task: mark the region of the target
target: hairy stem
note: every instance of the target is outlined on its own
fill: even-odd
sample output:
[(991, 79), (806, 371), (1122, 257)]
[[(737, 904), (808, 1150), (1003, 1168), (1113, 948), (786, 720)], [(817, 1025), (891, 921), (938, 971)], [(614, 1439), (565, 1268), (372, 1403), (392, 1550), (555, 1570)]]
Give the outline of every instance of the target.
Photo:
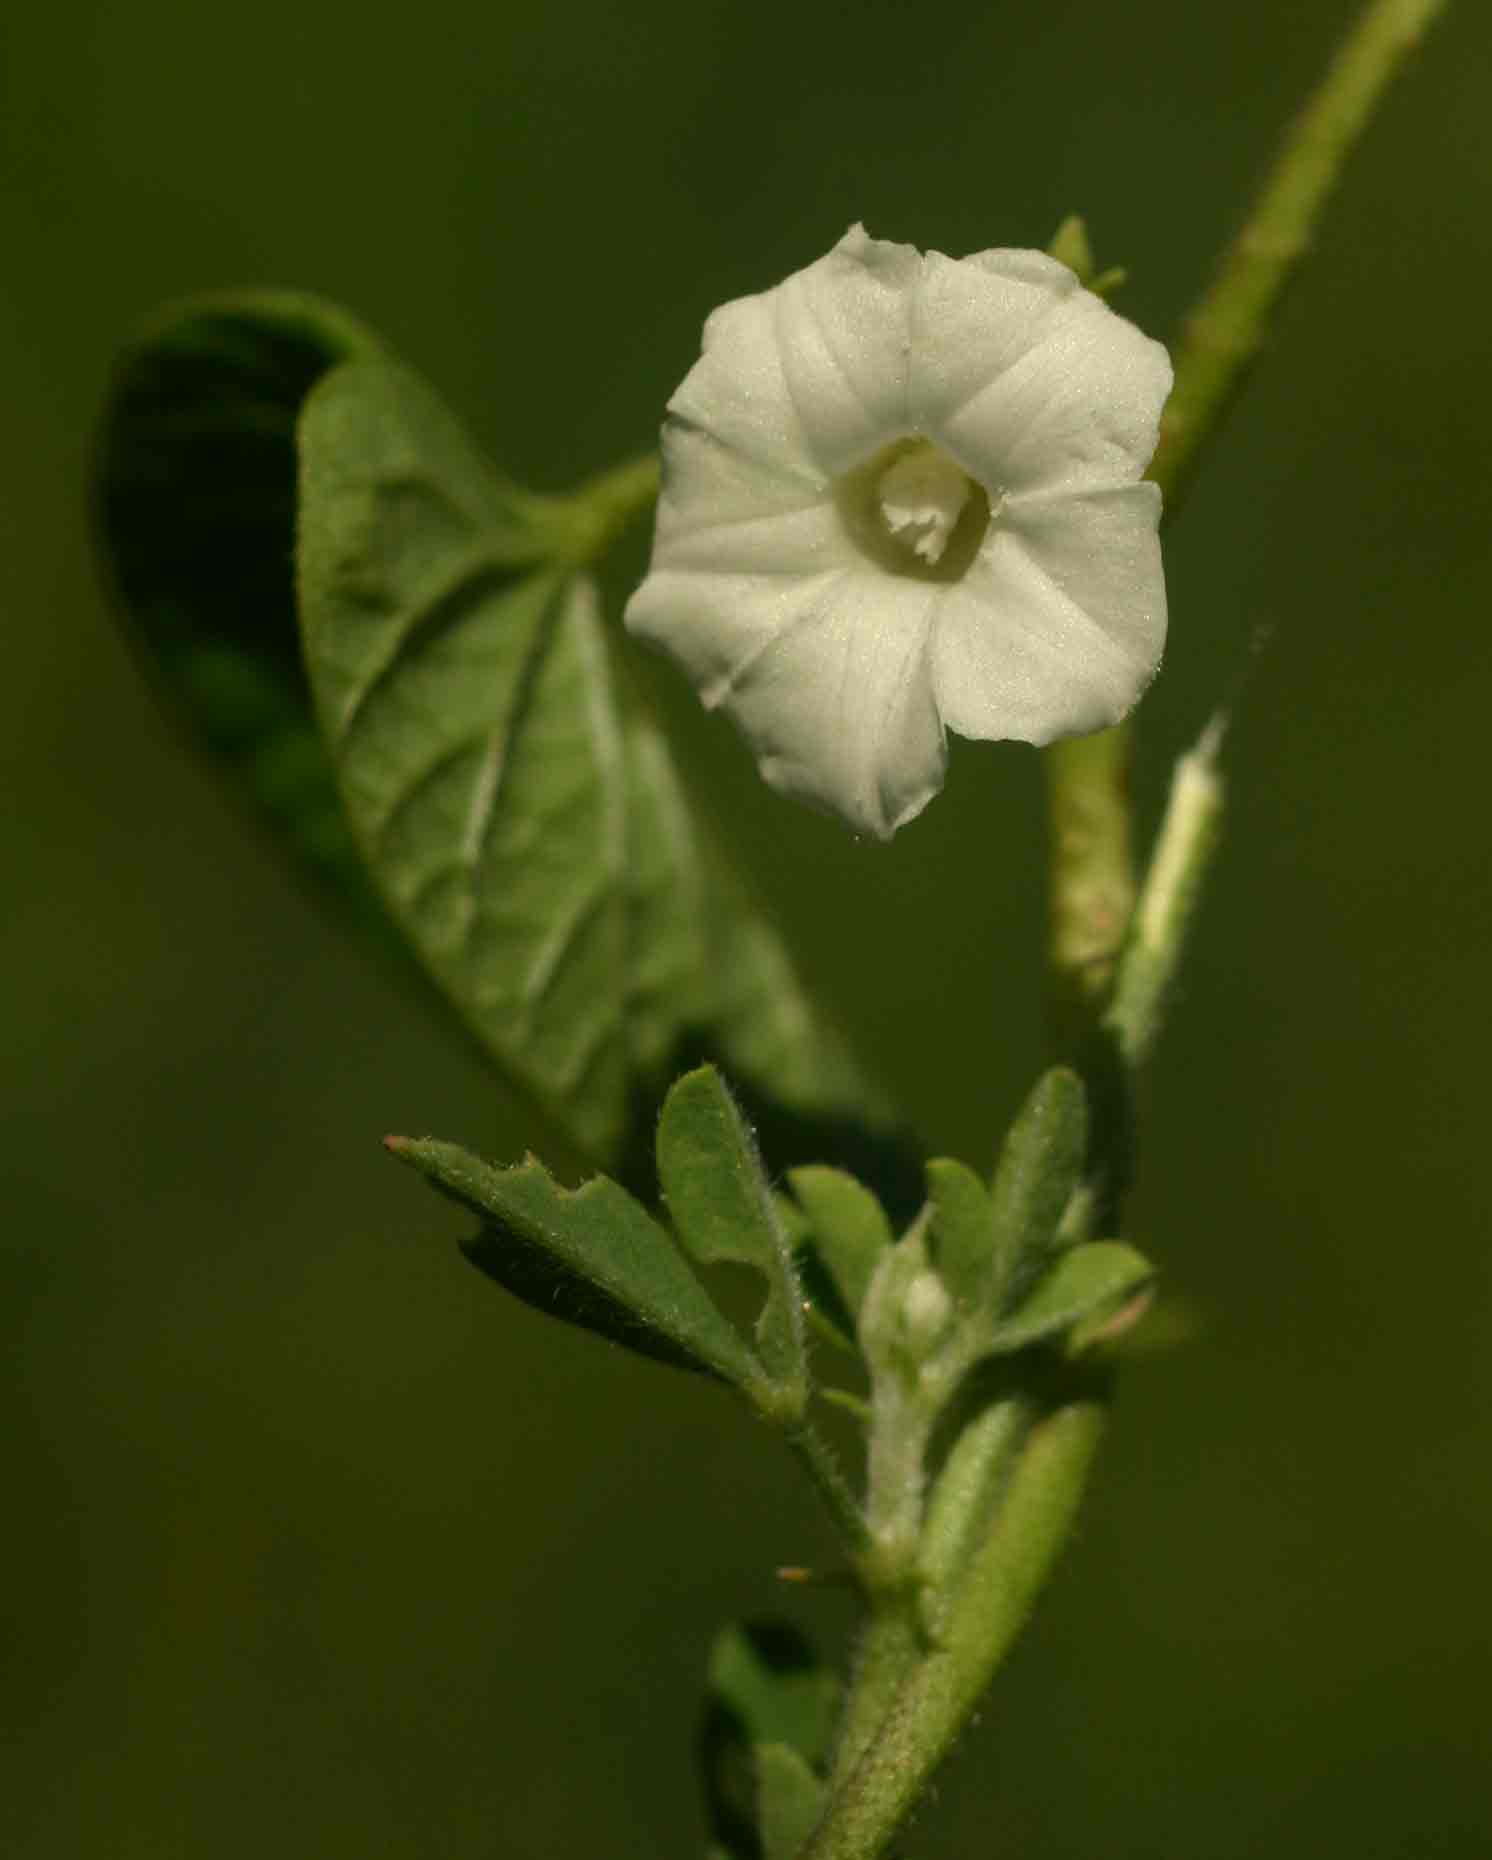
[(1149, 476), (1162, 487), (1168, 514), (1173, 516), (1189, 484), (1201, 444), (1216, 429), (1265, 338), (1269, 317), (1310, 246), (1319, 217), (1350, 155), (1392, 78), (1446, 0), (1370, 0), (1335, 54), (1318, 89), (1290, 129), (1243, 228), (1226, 251), (1210, 285), (1185, 322), (1177, 355), (1175, 384), (1164, 413)]
[(602, 554), (631, 522), (651, 510), (659, 494), (661, 466), (657, 453), (647, 453), (589, 479), (561, 502), (567, 519), (574, 529), (574, 550), (581, 560), (590, 561)]
[(1087, 1021), (1095, 1004), (1106, 999), (1135, 898), (1128, 785), (1129, 737), (1118, 729), (1056, 742), (1046, 753), (1051, 857), (1049, 899), (1052, 1008), (1059, 1027), (1066, 1031)]
[(909, 1586), (900, 1591), (883, 1593), (875, 1596), (855, 1654), (855, 1661), (835, 1749), (831, 1788), (846, 1783), (887, 1721), (896, 1698), (928, 1648), (917, 1613), (915, 1589)]
[(786, 1437), (803, 1464), (831, 1516), (851, 1549), (859, 1553), (868, 1546), (869, 1536), (863, 1512), (829, 1444), (810, 1422), (801, 1421), (785, 1429)]
[[(1165, 493), (1167, 518), (1175, 517), (1205, 442), (1215, 435), (1267, 333), (1270, 316), (1310, 246), (1316, 225), (1353, 149), (1403, 61), (1447, 0), (1368, 0), (1330, 63), (1321, 84), (1287, 134), (1243, 227), (1224, 253), (1213, 280), (1185, 322), (1177, 348), (1175, 385), (1162, 417), (1158, 445), (1149, 474)], [(1059, 1027), (1064, 1049), (1070, 1045), (1072, 1011), (1099, 1021), (1128, 913), (1125, 884), (1129, 869), (1128, 724), (1077, 743), (1058, 743), (1048, 751), (1052, 857), (1050, 966), (1055, 996), (1066, 1009)]]
[(1103, 1426), (1103, 1401), (1083, 1399), (1058, 1409), (1035, 1427), (1023, 1451), (993, 1530), (972, 1562), (949, 1623), (949, 1636), (907, 1669), (883, 1725), (832, 1796), (824, 1820), (803, 1851), (801, 1860), (876, 1860), (952, 1746), (1028, 1613), (1068, 1533)]

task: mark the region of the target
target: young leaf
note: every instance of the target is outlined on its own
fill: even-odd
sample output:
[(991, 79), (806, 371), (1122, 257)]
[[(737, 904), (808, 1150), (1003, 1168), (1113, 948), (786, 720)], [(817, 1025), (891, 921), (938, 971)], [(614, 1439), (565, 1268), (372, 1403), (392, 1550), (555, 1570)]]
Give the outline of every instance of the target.
[(710, 1659), (709, 1688), (712, 1701), (728, 1713), (750, 1745), (777, 1743), (793, 1748), (809, 1765), (818, 1765), (826, 1756), (834, 1730), (841, 1690), (838, 1679), (819, 1659), (810, 1642), (790, 1623), (770, 1621), (735, 1624), (720, 1633)]
[(481, 1233), (463, 1249), (477, 1266), (525, 1302), (655, 1359), (715, 1375), (749, 1392), (761, 1385), (762, 1373), (744, 1342), (708, 1296), (678, 1252), (671, 1238), (626, 1191), (605, 1177), (594, 1178), (575, 1192), (562, 1189), (534, 1158), (508, 1170), (491, 1168), (453, 1144), (433, 1140), (389, 1139), (391, 1151), (421, 1172), (436, 1188), (480, 1217)]
[(775, 937), (734, 892), (698, 839), (661, 736), (616, 682), (592, 587), (576, 566), (590, 533), (571, 510), (528, 497), (496, 478), (441, 403), (409, 370), (385, 360), (351, 363), (323, 379), (302, 413), (299, 585), (307, 660), (319, 713), (354, 830), (390, 910), (440, 984), (511, 1080), (606, 1165), (636, 1167), (635, 1140), (650, 1126), (669, 1074), (686, 1051), (719, 1053), (758, 1095), (809, 1115), (862, 1116), (868, 1100), (843, 1052), (818, 1022)]
[(750, 1130), (719, 1073), (704, 1066), (678, 1080), (665, 1100), (658, 1127), (657, 1158), (660, 1187), (682, 1245), (701, 1264), (740, 1263), (756, 1269), (767, 1282), (767, 1297), (757, 1329), (759, 1351), (769, 1375), (801, 1400), (806, 1399), (807, 1377), (800, 1290), (790, 1248)]
[(1032, 1418), (1028, 1402), (1011, 1395), (990, 1404), (966, 1425), (950, 1450), (930, 1493), (918, 1561), (922, 1586), (920, 1608), (925, 1628), (934, 1640), (942, 1639), (947, 1599), (987, 1531), (1005, 1478)]
[(788, 1171), (788, 1183), (807, 1220), (812, 1245), (851, 1316), (857, 1317), (876, 1265), (894, 1240), (891, 1226), (877, 1198), (855, 1178), (840, 1170), (816, 1163)]
[(389, 939), (387, 922), (358, 860), (317, 729), (297, 638), (292, 571), (295, 500), (295, 425), (302, 403), (320, 376), (347, 359), (379, 353), (373, 335), (342, 310), (308, 296), (267, 291), (193, 298), (166, 310), (125, 350), (112, 381), (100, 435), (96, 492), (99, 540), (107, 574), (149, 673), (176, 714), (228, 775), (237, 794), (277, 835), (345, 916)]
[(951, 1159), (934, 1159), (925, 1166), (931, 1210), (928, 1251), (950, 1294), (965, 1307), (976, 1307), (988, 1299), (996, 1239), (994, 1203), (980, 1178), (963, 1164)]
[(820, 1662), (803, 1634), (790, 1623), (771, 1621), (732, 1625), (717, 1638), (711, 1655), (705, 1714), (701, 1732), (701, 1755), (713, 1834), (734, 1860), (761, 1860), (759, 1751), (766, 1745), (790, 1749), (811, 1772), (827, 1757), (840, 1706), (841, 1686), (831, 1671)]
[(994, 1179), (994, 1269), (992, 1288), (998, 1301), (1022, 1275), (1035, 1270), (1052, 1247), (1068, 1200), (1080, 1181), (1086, 1156), (1088, 1123), (1085, 1090), (1077, 1074), (1065, 1067), (1053, 1067), (1038, 1080), (1006, 1137)]
[(1022, 1348), (1072, 1331), (1075, 1327), (1113, 1315), (1150, 1285), (1155, 1275), (1152, 1264), (1124, 1241), (1085, 1242), (1062, 1251), (1013, 1313), (999, 1322), (994, 1331), (994, 1347), (1003, 1352)]
[(804, 1316), (808, 1325), (836, 1348), (854, 1356), (856, 1352), (854, 1320), (815, 1243), (810, 1224), (801, 1206), (786, 1193), (773, 1191), (773, 1204), (793, 1257), (802, 1296)]
[(794, 1860), (822, 1817), (827, 1794), (826, 1787), (795, 1750), (785, 1744), (776, 1743), (759, 1746), (756, 1753), (758, 1777), (758, 1810), (763, 1860)]

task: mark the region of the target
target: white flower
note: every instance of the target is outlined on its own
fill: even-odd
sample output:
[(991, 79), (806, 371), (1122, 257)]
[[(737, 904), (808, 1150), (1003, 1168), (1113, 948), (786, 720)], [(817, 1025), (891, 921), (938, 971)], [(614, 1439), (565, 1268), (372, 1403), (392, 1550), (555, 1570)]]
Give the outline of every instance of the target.
[(702, 355), (670, 402), (663, 435), (664, 473), (651, 571), (628, 605), (627, 624), (680, 660), (707, 706), (725, 705), (747, 735), (765, 779), (780, 790), (838, 812), (854, 827), (885, 838), (920, 811), (943, 782), (947, 727), (967, 737), (1043, 742), (1108, 726), (1127, 713), (1155, 672), (1165, 636), (1165, 592), (1157, 538), (1160, 492), (1142, 481), (1172, 376), (1165, 350), (1112, 311), (1056, 260), (1035, 251), (993, 250), (961, 260), (871, 238), (858, 225), (826, 256), (767, 292), (723, 305), (706, 322)]

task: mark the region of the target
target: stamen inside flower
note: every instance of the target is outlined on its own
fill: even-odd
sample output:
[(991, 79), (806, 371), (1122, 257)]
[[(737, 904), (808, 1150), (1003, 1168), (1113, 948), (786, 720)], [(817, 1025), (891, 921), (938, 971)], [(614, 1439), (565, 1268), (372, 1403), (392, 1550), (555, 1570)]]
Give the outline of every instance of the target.
[(897, 440), (841, 479), (834, 493), (844, 525), (863, 552), (885, 571), (915, 579), (949, 582), (961, 579), (973, 561), (987, 531), (992, 511), (988, 494), (956, 461), (925, 439), (911, 436)]
[(910, 547), (915, 555), (932, 565), (940, 560), (973, 487), (968, 477), (951, 459), (923, 441), (896, 459), (880, 476), (877, 493), (881, 517), (891, 535)]

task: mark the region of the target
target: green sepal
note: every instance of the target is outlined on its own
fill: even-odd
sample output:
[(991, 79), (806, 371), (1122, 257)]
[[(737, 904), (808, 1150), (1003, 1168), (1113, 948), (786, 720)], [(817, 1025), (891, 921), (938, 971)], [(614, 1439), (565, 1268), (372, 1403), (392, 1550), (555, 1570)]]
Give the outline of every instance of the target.
[(700, 1265), (743, 1264), (760, 1273), (768, 1291), (757, 1326), (757, 1343), (763, 1366), (779, 1388), (784, 1412), (800, 1413), (807, 1399), (807, 1370), (801, 1292), (791, 1249), (749, 1126), (718, 1071), (704, 1066), (678, 1080), (665, 1098), (656, 1135), (659, 1187), (681, 1245)]
[(994, 1348), (1004, 1353), (1087, 1329), (1091, 1338), (1093, 1326), (1099, 1329), (1152, 1284), (1156, 1269), (1134, 1248), (1121, 1240), (1080, 1243), (1061, 1252), (1016, 1308), (998, 1323), (994, 1332)]
[(1087, 1154), (1088, 1122), (1086, 1094), (1080, 1077), (1068, 1067), (1053, 1067), (1038, 1080), (1006, 1136), (993, 1181), (994, 1253), (991, 1289), (997, 1308), (1012, 1294), (1019, 1296), (1054, 1248), (1063, 1214), (1082, 1177)]
[(1086, 289), (1101, 297), (1106, 297), (1126, 282), (1127, 272), (1123, 267), (1109, 267), (1099, 271), (1085, 221), (1082, 215), (1070, 214), (1062, 221), (1047, 249), (1048, 254), (1067, 266)]
[(145, 669), (174, 716), (340, 916), (393, 947), (394, 938), (347, 829), (329, 758), (321, 743), (299, 648), (292, 573), (296, 475), (295, 430), (301, 407), (319, 379), (347, 360), (379, 354), (377, 338), (346, 312), (306, 294), (251, 291), (203, 296), (166, 307), (125, 350), (114, 372), (101, 425), (95, 493), (99, 543), (105, 571)]
[(857, 1319), (874, 1270), (895, 1239), (892, 1229), (877, 1197), (853, 1176), (826, 1165), (812, 1164), (789, 1170), (787, 1180), (807, 1223), (812, 1246), (852, 1319)]
[(763, 1860), (794, 1860), (822, 1818), (828, 1788), (791, 1746), (779, 1743), (760, 1745), (756, 1752), (758, 1780), (758, 1814)]
[(953, 1159), (934, 1159), (925, 1166), (931, 1214), (928, 1235), (929, 1253), (951, 1296), (968, 1309), (988, 1302), (996, 1239), (994, 1202), (981, 1179), (965, 1165)]
[(809, 1642), (794, 1625), (773, 1621), (733, 1625), (718, 1636), (711, 1654), (701, 1752), (713, 1836), (734, 1860), (763, 1860), (760, 1751), (770, 1746), (790, 1751), (811, 1777), (826, 1761), (840, 1707), (841, 1683), (819, 1660)]
[(446, 1195), (478, 1216), (482, 1229), (463, 1249), (476, 1266), (513, 1294), (546, 1314), (595, 1332), (646, 1357), (719, 1377), (754, 1395), (763, 1380), (761, 1366), (680, 1255), (671, 1237), (629, 1193), (606, 1177), (593, 1178), (574, 1192), (559, 1186), (535, 1158), (507, 1170), (490, 1167), (452, 1143), (394, 1137), (387, 1146)]

